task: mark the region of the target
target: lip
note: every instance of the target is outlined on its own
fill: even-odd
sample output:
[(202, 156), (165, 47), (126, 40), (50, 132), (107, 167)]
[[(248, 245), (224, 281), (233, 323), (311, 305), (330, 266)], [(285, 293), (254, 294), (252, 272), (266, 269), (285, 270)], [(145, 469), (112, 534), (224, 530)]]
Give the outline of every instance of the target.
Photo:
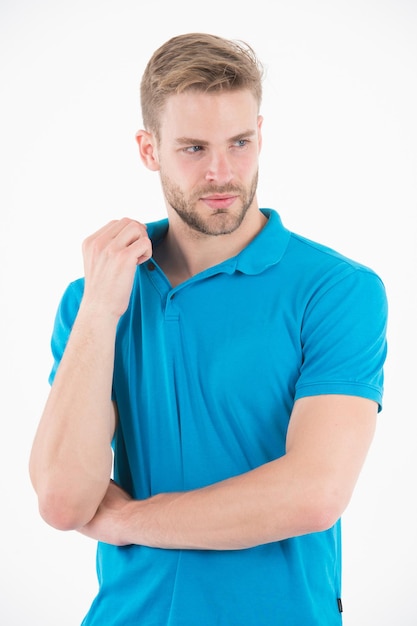
[(201, 200), (211, 208), (214, 209), (225, 209), (230, 208), (235, 201), (237, 197), (236, 195), (224, 195), (214, 194), (214, 195), (202, 197)]

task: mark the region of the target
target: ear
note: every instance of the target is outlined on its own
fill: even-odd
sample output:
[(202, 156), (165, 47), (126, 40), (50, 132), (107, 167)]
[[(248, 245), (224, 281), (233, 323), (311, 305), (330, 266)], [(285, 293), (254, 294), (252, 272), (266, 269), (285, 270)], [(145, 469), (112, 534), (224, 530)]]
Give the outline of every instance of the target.
[(136, 140), (138, 144), (140, 157), (145, 166), (152, 171), (156, 171), (160, 170), (157, 149), (157, 143), (154, 134), (144, 130), (139, 130), (136, 134)]
[(263, 117), (260, 115), (258, 115), (257, 125), (258, 127), (258, 152), (260, 153), (262, 146), (262, 129)]

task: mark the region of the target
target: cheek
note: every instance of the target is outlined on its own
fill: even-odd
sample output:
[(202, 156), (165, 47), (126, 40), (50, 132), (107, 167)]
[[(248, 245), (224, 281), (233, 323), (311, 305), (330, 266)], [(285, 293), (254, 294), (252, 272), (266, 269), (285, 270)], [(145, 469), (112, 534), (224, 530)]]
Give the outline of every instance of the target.
[(177, 157), (177, 156), (166, 161), (167, 167), (163, 167), (165, 174), (167, 175), (178, 184), (183, 184), (187, 185), (197, 180), (203, 176), (204, 166), (202, 159), (192, 159), (185, 157)]
[(249, 151), (239, 155), (235, 160), (234, 167), (235, 165), (235, 171), (239, 173), (242, 178), (248, 178), (252, 177), (254, 173), (258, 170), (259, 162), (258, 156), (258, 152), (252, 149)]
[(194, 191), (206, 183), (207, 168), (201, 163), (192, 162), (194, 163), (184, 163), (176, 169), (176, 183), (182, 188), (183, 192), (189, 195), (192, 195)]

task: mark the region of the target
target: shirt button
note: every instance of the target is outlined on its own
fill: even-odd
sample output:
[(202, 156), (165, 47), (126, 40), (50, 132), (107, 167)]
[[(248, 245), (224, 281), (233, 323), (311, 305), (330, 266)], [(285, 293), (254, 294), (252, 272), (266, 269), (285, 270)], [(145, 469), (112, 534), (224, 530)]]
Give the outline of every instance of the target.
[(153, 262), (149, 262), (147, 265), (147, 269), (150, 271), (154, 271), (156, 268), (155, 264)]

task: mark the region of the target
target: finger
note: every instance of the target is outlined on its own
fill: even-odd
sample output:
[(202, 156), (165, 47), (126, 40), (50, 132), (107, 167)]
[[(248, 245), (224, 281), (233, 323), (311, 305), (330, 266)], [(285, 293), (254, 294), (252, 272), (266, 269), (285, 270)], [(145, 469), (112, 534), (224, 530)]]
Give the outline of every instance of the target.
[(87, 242), (99, 238), (106, 234), (111, 238), (117, 234), (124, 225), (121, 220), (112, 220), (106, 224), (96, 231), (90, 235), (84, 240)]
[(129, 244), (126, 248), (126, 254), (132, 257), (136, 260), (136, 264), (139, 265), (150, 259), (152, 256), (152, 243), (147, 234), (145, 234)]
[(124, 230), (129, 224), (135, 224), (139, 226), (146, 231), (146, 225), (142, 224), (139, 222), (130, 218), (125, 217), (117, 220), (112, 220), (86, 238), (86, 242), (97, 239), (105, 238), (112, 239), (118, 236), (120, 232)]
[(141, 238), (148, 239), (146, 226), (135, 220), (128, 218), (124, 218), (120, 220), (114, 220), (110, 222), (97, 231), (92, 235), (84, 240), (83, 245), (83, 249), (84, 255), (94, 253), (99, 254), (107, 248), (116, 254)]
[(137, 221), (133, 220), (121, 220), (119, 225), (120, 229), (114, 236), (115, 243), (122, 247), (127, 247), (141, 239), (148, 240), (147, 229), (145, 225)]

